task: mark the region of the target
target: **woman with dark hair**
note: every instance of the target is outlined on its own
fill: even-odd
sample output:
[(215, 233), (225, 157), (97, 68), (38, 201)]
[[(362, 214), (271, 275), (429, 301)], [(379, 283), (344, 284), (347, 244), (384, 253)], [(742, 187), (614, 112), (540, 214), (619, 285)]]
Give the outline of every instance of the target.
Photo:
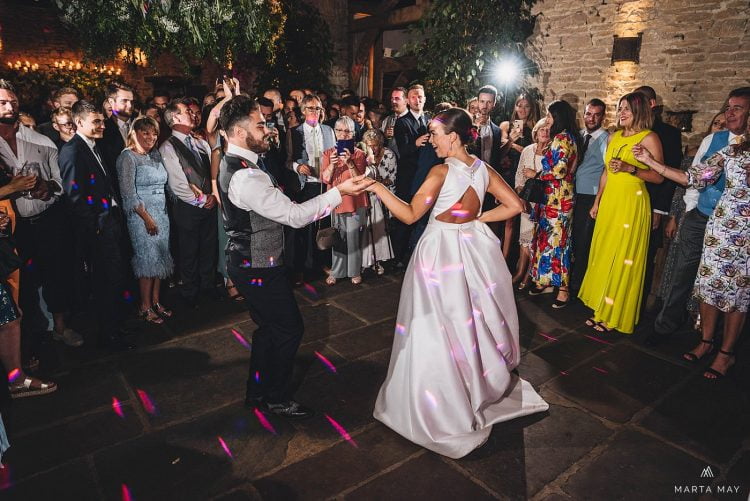
[(651, 226), (651, 206), (645, 182), (662, 183), (663, 177), (636, 158), (631, 150), (636, 143), (647, 147), (658, 161), (663, 161), (662, 147), (658, 136), (649, 129), (653, 124), (653, 116), (648, 102), (641, 93), (629, 93), (620, 99), (617, 110), (617, 121), (618, 129), (611, 137), (605, 155), (605, 168), (602, 173), (596, 198), (590, 212), (591, 217), (596, 220), (592, 241), (588, 266), (579, 293), (580, 299), (595, 313), (585, 323), (599, 332), (607, 332), (615, 329), (623, 333), (632, 333), (639, 317)]
[[(477, 138), (471, 117), (464, 109), (452, 108), (437, 115), (429, 124), (430, 144), (445, 162), (434, 167), (409, 204), (401, 200), (378, 182), (367, 188), (381, 199), (395, 217), (407, 224), (412, 224), (430, 210), (429, 222), (412, 255), (404, 277), (388, 374), (375, 403), (374, 417), (413, 442), (451, 458), (463, 457), (488, 439), (493, 424), (549, 409), (530, 384), (512, 373), (520, 361), (518, 322), (510, 274), (503, 258), (500, 242), (485, 223), (505, 220), (519, 214), (523, 206), (517, 195), (492, 168), (467, 152), (466, 146)], [(487, 191), (502, 203), (486, 213), (481, 213), (481, 204)]]
[(165, 186), (167, 182), (167, 173), (156, 145), (159, 133), (159, 125), (152, 117), (142, 116), (134, 120), (127, 138), (126, 147), (119, 156), (116, 165), (124, 209), (133, 250), (132, 265), (134, 275), (138, 278), (141, 300), (140, 315), (146, 322), (160, 324), (164, 322), (163, 318), (171, 317), (173, 313), (160, 303), (161, 280), (170, 276), (174, 266), (169, 247), (170, 226), (166, 206)]
[[(511, 119), (500, 123), (501, 139), (502, 168), (500, 173), (503, 178), (510, 186), (514, 186), (515, 179), (518, 168), (521, 153), (525, 147), (533, 143), (532, 131), (540, 117), (539, 104), (528, 94), (523, 93), (518, 96), (515, 102)], [(512, 245), (515, 218), (505, 221), (503, 240), (503, 256), (508, 259)]]
[[(566, 101), (555, 101), (548, 106), (547, 125), (550, 129), (549, 135), (551, 142), (543, 153), (542, 168), (538, 178), (545, 182), (545, 201), (536, 205), (531, 218), (538, 226), (532, 246), (531, 279), (537, 286), (529, 291), (530, 295), (550, 293), (557, 287), (558, 293), (552, 308), (562, 308), (568, 305), (569, 299), (568, 285), (569, 279), (571, 245), (570, 230), (573, 208), (573, 180), (581, 140), (578, 133), (573, 109)], [(528, 169), (524, 174), (530, 179), (537, 174)]]

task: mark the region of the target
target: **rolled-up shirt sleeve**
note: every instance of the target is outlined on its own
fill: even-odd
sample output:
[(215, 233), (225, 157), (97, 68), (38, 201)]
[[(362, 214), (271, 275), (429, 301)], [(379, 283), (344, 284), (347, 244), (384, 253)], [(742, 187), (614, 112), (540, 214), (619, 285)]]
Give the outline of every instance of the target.
[(160, 147), (159, 152), (161, 153), (163, 164), (168, 174), (168, 186), (172, 193), (180, 199), (188, 204), (195, 205), (196, 197), (189, 184), (173, 146), (167, 141)]
[(336, 207), (341, 204), (341, 196), (338, 189), (334, 188), (306, 202), (299, 204), (294, 203), (273, 185), (268, 175), (257, 169), (244, 169), (235, 173), (231, 178), (228, 191), (228, 196), (231, 202), (240, 209), (254, 212), (275, 222), (296, 228), (300, 228), (326, 216)]

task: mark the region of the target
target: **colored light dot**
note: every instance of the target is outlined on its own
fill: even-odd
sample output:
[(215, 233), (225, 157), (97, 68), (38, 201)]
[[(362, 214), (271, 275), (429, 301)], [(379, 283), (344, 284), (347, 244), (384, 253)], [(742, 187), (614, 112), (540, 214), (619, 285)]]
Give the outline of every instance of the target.
[(626, 223), (625, 225), (624, 223), (624, 228), (628, 229), (630, 226), (630, 225)]
[(642, 190), (638, 190), (636, 193), (636, 195), (641, 196), (642, 194)]
[(633, 260), (627, 259), (625, 261), (624, 259), (624, 264), (628, 266), (632, 265), (633, 264)]
[(614, 301), (613, 299), (609, 297), (605, 297), (605, 303), (609, 305), (613, 305)]

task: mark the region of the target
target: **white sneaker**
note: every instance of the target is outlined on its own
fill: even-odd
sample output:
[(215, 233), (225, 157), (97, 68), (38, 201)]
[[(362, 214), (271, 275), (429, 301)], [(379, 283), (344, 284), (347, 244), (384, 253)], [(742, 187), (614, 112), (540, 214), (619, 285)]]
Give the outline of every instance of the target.
[(77, 347), (82, 346), (84, 342), (82, 336), (71, 329), (66, 328), (61, 335), (57, 331), (53, 331), (53, 339), (57, 341), (62, 341), (67, 345), (73, 347)]

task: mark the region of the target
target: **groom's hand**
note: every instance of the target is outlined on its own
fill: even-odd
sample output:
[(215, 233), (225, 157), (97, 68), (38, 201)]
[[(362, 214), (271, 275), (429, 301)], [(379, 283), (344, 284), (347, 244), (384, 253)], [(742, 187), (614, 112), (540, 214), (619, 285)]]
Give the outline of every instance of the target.
[(348, 179), (336, 186), (341, 194), (342, 195), (357, 195), (361, 193), (369, 186), (375, 182), (375, 181), (363, 175), (359, 175)]

